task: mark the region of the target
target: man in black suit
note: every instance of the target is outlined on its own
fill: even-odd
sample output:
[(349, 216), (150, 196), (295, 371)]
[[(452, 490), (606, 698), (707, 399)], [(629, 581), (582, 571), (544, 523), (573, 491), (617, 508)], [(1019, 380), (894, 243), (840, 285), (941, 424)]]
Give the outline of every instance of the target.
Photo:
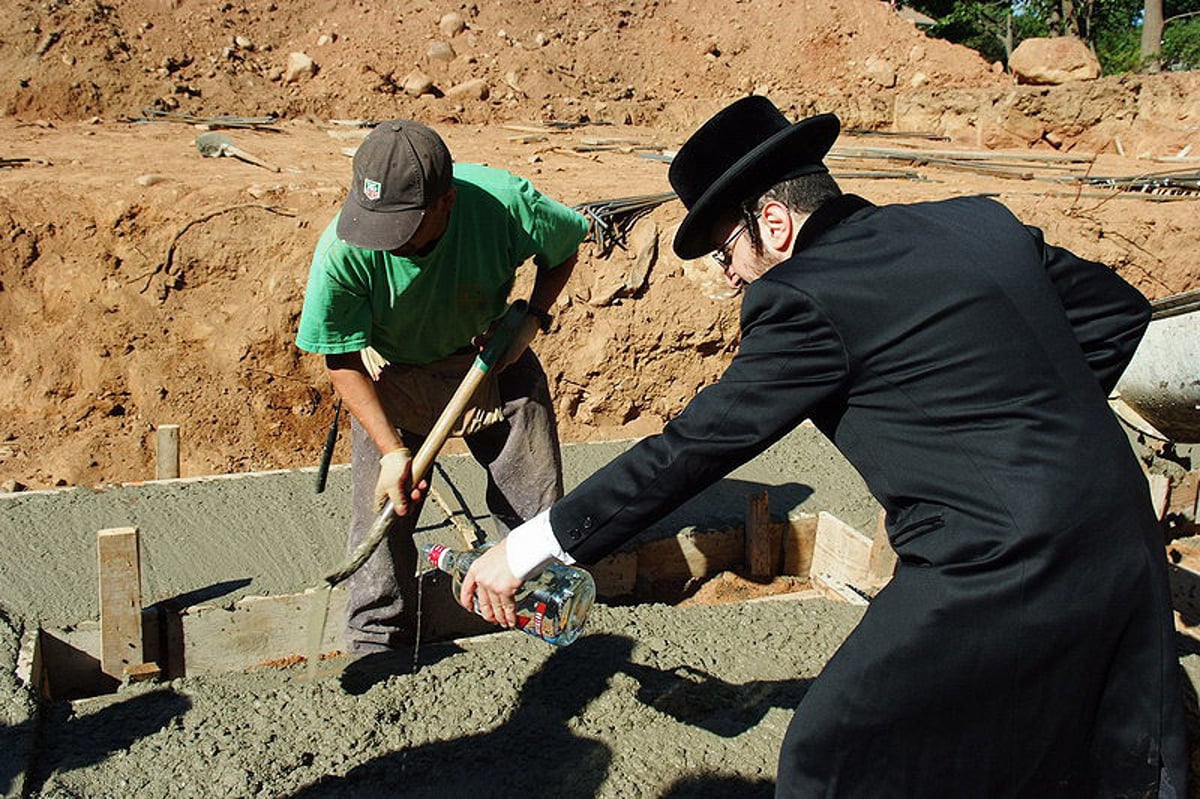
[(899, 557), (897, 572), (803, 698), (783, 742), (777, 778), (780, 797), (1184, 796), (1186, 758), (1165, 557), (1144, 476), (1106, 400), (1150, 320), (1147, 300), (1108, 269), (1053, 246), (992, 200), (977, 197), (883, 207), (841, 192), (821, 161), (838, 135), (839, 121), (828, 113), (791, 124), (768, 100), (751, 96), (723, 109), (692, 136), (671, 164), (670, 181), (688, 209), (673, 246), (684, 259), (713, 252), (734, 287), (745, 287), (740, 350), (719, 382), (702, 391), (659, 435), (645, 439), (481, 558), (463, 583), (464, 605), (477, 598), (484, 617), (512, 626), (515, 588), (551, 557), (592, 564), (691, 496), (757, 455), (808, 417), (858, 469), (887, 513), (888, 536)]

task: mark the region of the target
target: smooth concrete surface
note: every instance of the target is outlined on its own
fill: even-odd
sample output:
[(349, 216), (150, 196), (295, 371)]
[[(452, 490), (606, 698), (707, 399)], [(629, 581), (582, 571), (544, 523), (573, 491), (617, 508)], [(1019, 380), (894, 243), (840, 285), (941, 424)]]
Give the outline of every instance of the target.
[[(196, 478), (97, 488), (79, 488), (0, 495), (0, 607), (13, 616), (60, 628), (98, 617), (96, 531), (132, 525), (141, 532), (144, 605), (167, 601), (177, 608), (209, 603), (226, 606), (245, 596), (295, 593), (322, 583), (324, 575), (341, 562), (349, 513), (349, 468), (343, 465), (332, 468), (325, 492), (315, 494), (315, 469)], [(804, 426), (652, 526), (631, 544), (674, 534), (685, 528), (716, 529), (744, 523), (748, 495), (764, 488), (769, 491), (771, 518), (783, 521), (792, 510), (826, 511), (868, 533), (874, 529), (877, 506), (856, 473), (814, 428)], [(456, 489), (489, 536), (494, 532), (484, 501), (484, 471), (467, 455), (443, 457), (433, 486), (453, 505)], [(636, 442), (626, 441), (564, 446), (564, 473), (568, 490)], [(457, 535), (435, 503), (428, 502), (421, 520), (419, 534), (456, 541)]]

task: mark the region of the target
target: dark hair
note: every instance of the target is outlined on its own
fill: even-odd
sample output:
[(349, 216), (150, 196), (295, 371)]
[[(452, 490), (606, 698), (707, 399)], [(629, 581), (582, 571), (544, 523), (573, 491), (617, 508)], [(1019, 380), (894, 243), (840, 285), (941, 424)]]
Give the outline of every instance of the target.
[(742, 218), (748, 225), (748, 232), (752, 245), (756, 252), (761, 253), (763, 244), (760, 232), (756, 221), (759, 214), (769, 201), (778, 201), (794, 212), (810, 214), (830, 200), (842, 195), (842, 191), (833, 177), (826, 172), (807, 174), (779, 182), (757, 197), (752, 197), (743, 202), (739, 210)]

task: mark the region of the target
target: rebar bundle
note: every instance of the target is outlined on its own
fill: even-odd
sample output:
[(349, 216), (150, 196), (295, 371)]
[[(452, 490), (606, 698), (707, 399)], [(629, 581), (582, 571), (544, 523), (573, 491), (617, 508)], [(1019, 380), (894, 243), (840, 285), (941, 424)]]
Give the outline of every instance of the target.
[(178, 122), (195, 125), (203, 125), (211, 129), (232, 128), (279, 131), (273, 126), (278, 120), (276, 116), (254, 117), (241, 117), (226, 115), (210, 117), (202, 117), (179, 112), (170, 112), (152, 108), (144, 108), (142, 112), (142, 117), (132, 118), (127, 117), (124, 121), (134, 123), (142, 123), (162, 121)]
[(1200, 290), (1195, 290), (1158, 299), (1151, 302), (1151, 319), (1162, 319), (1200, 310)]
[(1175, 171), (1127, 177), (1092, 177), (1084, 179), (1086, 185), (1103, 187), (1121, 191), (1173, 196), (1193, 196), (1200, 197), (1200, 172), (1191, 172)]
[(588, 217), (591, 223), (589, 234), (586, 240), (595, 242), (600, 249), (600, 257), (608, 257), (616, 247), (624, 248), (625, 239), (637, 220), (660, 205), (677, 197), (673, 191), (659, 194), (644, 195), (588, 202), (574, 206), (574, 209)]

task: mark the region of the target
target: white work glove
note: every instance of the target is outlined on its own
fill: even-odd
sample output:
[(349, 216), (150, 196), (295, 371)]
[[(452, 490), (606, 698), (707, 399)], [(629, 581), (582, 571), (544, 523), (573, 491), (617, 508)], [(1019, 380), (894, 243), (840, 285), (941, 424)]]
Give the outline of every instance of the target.
[(378, 381), (384, 367), (388, 366), (390, 362), (381, 355), (370, 345), (360, 351), (360, 356), (365, 368), (373, 381)]
[(390, 497), (397, 515), (405, 515), (409, 509), (412, 472), (412, 460), (410, 451), (405, 447), (383, 455), (380, 459), (380, 470), (374, 493), (375, 508), (382, 508), (386, 500)]

